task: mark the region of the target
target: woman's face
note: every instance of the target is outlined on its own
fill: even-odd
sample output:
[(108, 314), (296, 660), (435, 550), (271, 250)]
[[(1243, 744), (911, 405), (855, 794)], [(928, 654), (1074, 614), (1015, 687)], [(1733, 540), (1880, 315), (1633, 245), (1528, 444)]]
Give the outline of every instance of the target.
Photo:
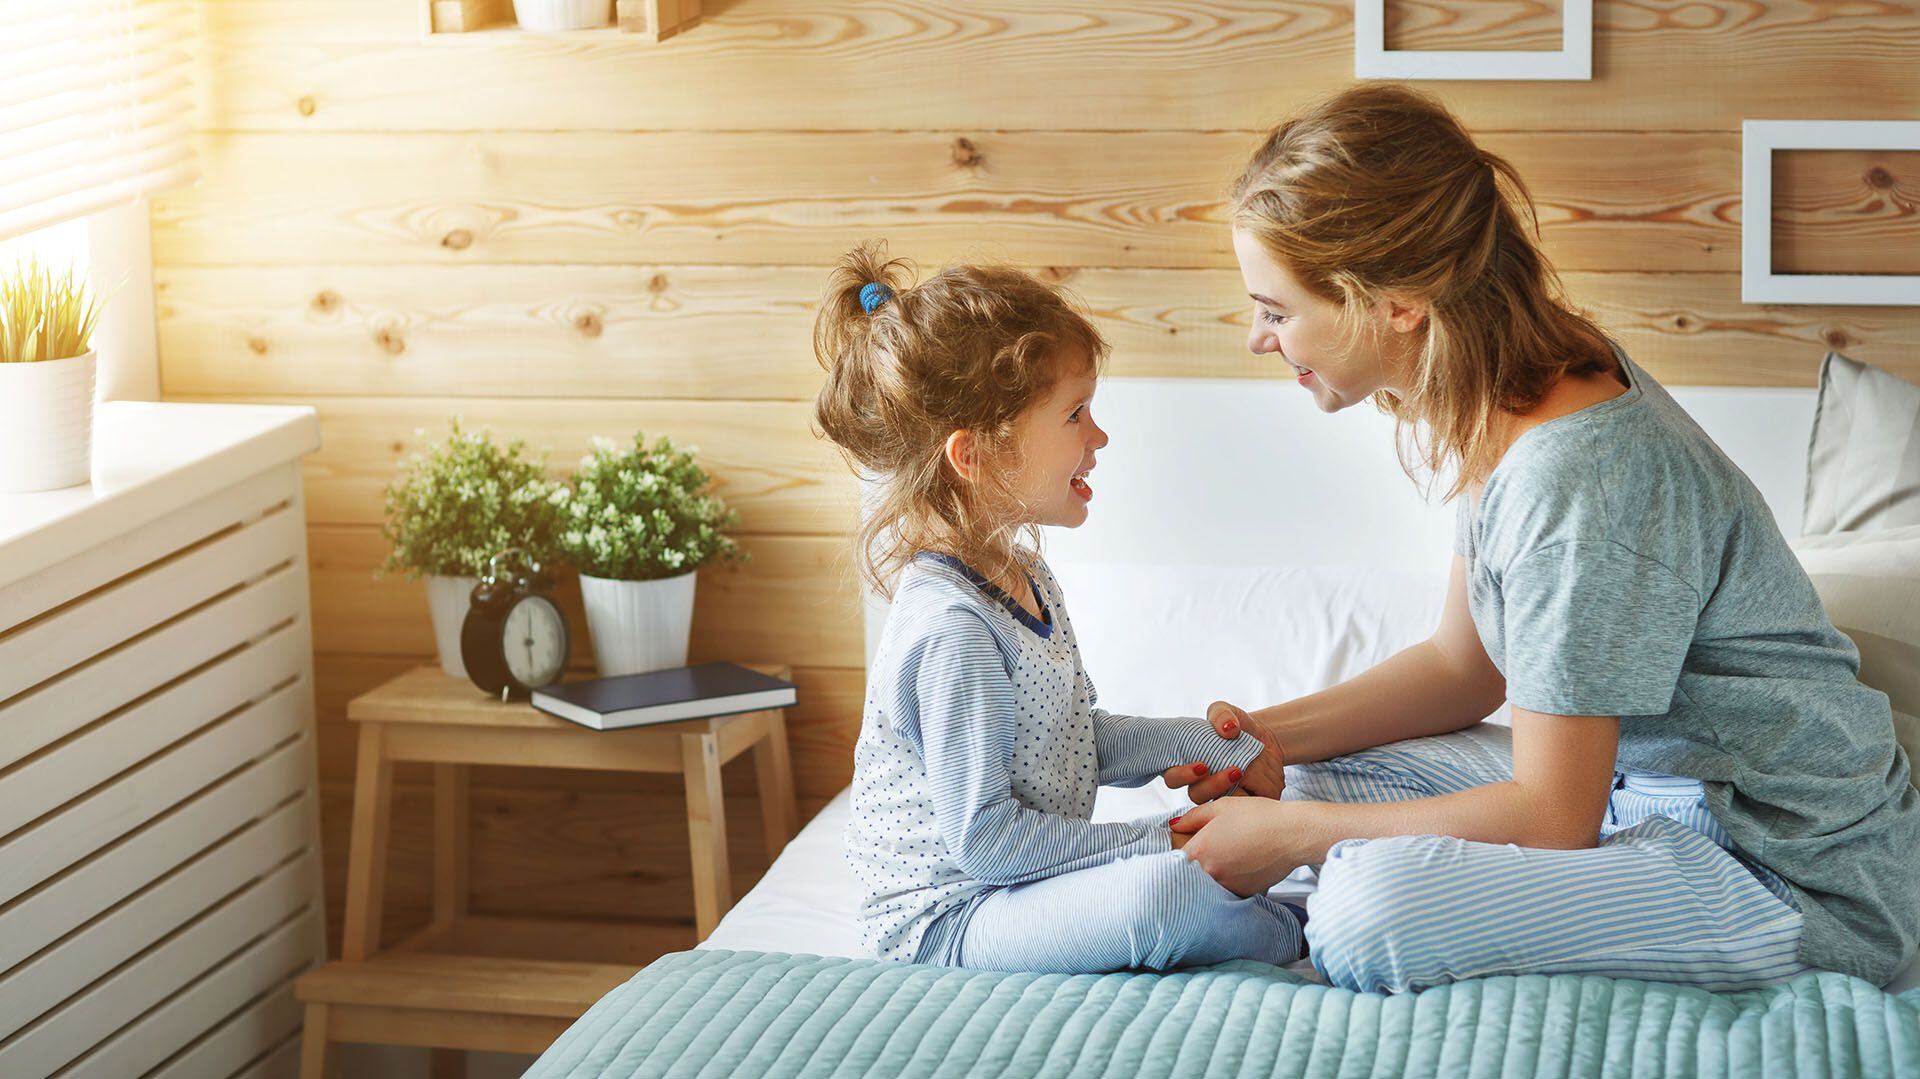
[(1418, 309), (1384, 301), (1368, 314), (1369, 328), (1349, 348), (1342, 339), (1341, 306), (1311, 293), (1246, 230), (1232, 229), (1233, 245), (1254, 310), (1247, 346), (1256, 355), (1276, 354), (1287, 363), (1300, 385), (1311, 393), (1318, 408), (1331, 413), (1368, 399), (1377, 391), (1401, 392), (1396, 379), (1410, 348), (1419, 344), (1412, 336), (1425, 317)]

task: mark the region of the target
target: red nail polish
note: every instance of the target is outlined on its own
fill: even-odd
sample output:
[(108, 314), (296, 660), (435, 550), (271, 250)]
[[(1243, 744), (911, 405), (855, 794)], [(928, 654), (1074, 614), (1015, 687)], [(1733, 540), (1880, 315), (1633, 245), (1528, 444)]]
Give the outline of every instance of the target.
[(1228, 734), (1236, 733), (1237, 725), (1234, 721), (1228, 721), (1223, 724), (1224, 732)]
[(1239, 782), (1243, 775), (1242, 769), (1237, 768), (1233, 768), (1228, 771), (1227, 776), (1231, 782)]
[(1204, 777), (1209, 774), (1209, 769), (1203, 762), (1199, 762), (1194, 765), (1197, 777)]
[(1183, 817), (1176, 816), (1169, 821), (1169, 825), (1176, 825)]

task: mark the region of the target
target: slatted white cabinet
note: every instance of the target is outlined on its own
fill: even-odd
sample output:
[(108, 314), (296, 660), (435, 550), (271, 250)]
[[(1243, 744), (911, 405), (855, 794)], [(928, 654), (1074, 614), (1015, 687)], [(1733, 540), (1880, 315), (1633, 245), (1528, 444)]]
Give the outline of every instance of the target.
[(324, 958), (308, 587), (299, 459), (318, 446), (318, 426), (309, 408), (114, 402), (97, 408), (93, 483), (64, 491), (0, 496), (0, 1076), (215, 1077), (294, 1075), (300, 1022), (291, 982)]

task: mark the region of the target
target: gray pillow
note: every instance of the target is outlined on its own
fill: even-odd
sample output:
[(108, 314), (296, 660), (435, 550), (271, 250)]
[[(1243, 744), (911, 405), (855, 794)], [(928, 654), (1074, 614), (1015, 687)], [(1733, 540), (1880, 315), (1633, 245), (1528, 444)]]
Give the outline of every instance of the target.
[(1803, 533), (1813, 535), (1920, 525), (1920, 386), (1834, 352), (1824, 358), (1809, 454)]
[[(1860, 682), (1887, 694), (1892, 705), (1895, 733), (1914, 767), (1920, 768), (1920, 526), (1803, 537), (1792, 546), (1813, 583), (1831, 622), (1854, 641), (1861, 655)], [(1920, 788), (1920, 772), (1912, 780)]]

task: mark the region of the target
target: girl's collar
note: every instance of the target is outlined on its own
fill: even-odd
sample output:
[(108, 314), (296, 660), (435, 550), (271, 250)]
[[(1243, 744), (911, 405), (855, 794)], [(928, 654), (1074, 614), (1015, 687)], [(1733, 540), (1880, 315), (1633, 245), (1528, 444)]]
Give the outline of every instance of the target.
[(1006, 591), (985, 578), (962, 560), (943, 552), (922, 550), (915, 556), (953, 569), (1003, 607), (1014, 618), (1043, 640), (1051, 638), (1053, 627), (1050, 611), (1037, 585), (1029, 573), (1027, 580), (1042, 615), (1037, 619)]

